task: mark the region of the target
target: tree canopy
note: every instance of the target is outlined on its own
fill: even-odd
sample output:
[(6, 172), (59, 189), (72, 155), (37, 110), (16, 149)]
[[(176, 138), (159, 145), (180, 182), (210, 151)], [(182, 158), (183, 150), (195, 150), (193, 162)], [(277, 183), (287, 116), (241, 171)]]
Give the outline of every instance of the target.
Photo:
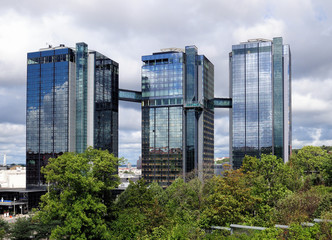
[[(302, 222), (313, 222), (313, 218), (332, 219), (331, 155), (325, 149), (308, 146), (293, 154), (289, 163), (284, 164), (283, 160), (271, 155), (262, 155), (260, 159), (248, 156), (244, 158), (242, 167), (236, 170), (228, 169), (221, 175), (202, 181), (197, 178), (184, 179), (178, 178), (165, 190), (155, 182), (149, 185), (142, 179), (136, 182), (131, 182), (128, 188), (115, 199), (111, 197), (110, 190), (118, 185), (116, 170), (118, 159), (106, 151), (95, 150), (90, 148), (82, 154), (67, 153), (55, 159), (51, 159), (49, 165), (44, 168), (43, 172), (49, 184), (49, 192), (43, 196), (40, 209), (30, 221), (34, 226), (26, 230), (36, 238), (67, 239), (256, 239), (332, 239), (332, 222), (325, 222), (309, 227), (300, 226)], [(227, 227), (231, 224), (237, 224), (266, 227), (265, 231), (230, 234), (227, 230), (211, 230), (211, 226)], [(276, 229), (274, 224), (281, 224), (291, 226), (287, 231)], [(27, 224), (23, 223), (12, 228), (12, 234), (22, 232), (20, 226)]]
[(61, 222), (51, 231), (51, 238), (56, 239), (61, 239), (65, 238), (70, 239), (109, 239), (109, 228), (106, 220), (110, 212), (112, 200), (110, 191), (119, 184), (117, 172), (118, 159), (106, 151), (96, 150), (89, 147), (85, 152), (80, 154), (72, 153), (65, 153), (55, 159), (50, 159), (48, 164), (42, 171), (49, 185), (48, 192), (42, 196), (40, 210), (35, 217), (45, 224), (50, 224), (55, 220)]

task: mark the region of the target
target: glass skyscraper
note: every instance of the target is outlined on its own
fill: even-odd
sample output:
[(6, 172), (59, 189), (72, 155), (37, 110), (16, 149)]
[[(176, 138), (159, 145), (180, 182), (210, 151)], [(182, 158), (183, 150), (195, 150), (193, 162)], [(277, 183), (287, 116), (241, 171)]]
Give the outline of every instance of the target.
[(232, 99), (232, 108), (230, 112), (230, 152), (233, 168), (237, 169), (242, 165), (242, 161), (245, 155), (255, 156), (259, 158), (261, 154), (273, 154), (287, 162), (291, 151), (291, 55), (289, 45), (284, 45), (281, 36), (272, 40), (259, 39), (255, 39), (232, 46), (232, 51), (229, 58), (230, 70), (230, 96)]
[(108, 150), (117, 156), (118, 152), (118, 63), (99, 53), (88, 49), (88, 45), (84, 43), (77, 43), (75, 48), (70, 48), (63, 45), (41, 49), (40, 51), (28, 53), (27, 58), (27, 98), (26, 121), (26, 156), (27, 178), (27, 188), (39, 187), (45, 185), (45, 181), (40, 172), (41, 167), (46, 165), (50, 157), (56, 157), (65, 152), (82, 152), (89, 146)]
[(181, 176), (185, 177), (188, 173), (193, 172), (201, 178), (213, 174), (214, 142), (214, 110), (212, 102), (214, 97), (214, 66), (204, 55), (198, 55), (196, 46), (188, 46), (184, 49), (165, 49), (152, 55), (142, 57), (143, 64), (142, 69), (142, 176), (148, 183), (155, 181), (165, 187), (171, 184), (176, 178)]

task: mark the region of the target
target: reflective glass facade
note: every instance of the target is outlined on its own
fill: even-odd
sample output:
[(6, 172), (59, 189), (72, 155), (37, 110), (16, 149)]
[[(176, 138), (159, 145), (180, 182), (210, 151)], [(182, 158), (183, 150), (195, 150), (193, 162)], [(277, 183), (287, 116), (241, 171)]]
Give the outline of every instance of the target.
[(267, 154), (272, 153), (288, 161), (291, 145), (291, 136), (290, 132), (291, 124), (291, 111), (290, 107), (291, 103), (290, 86), (291, 81), (290, 66), (290, 51), (284, 53), (284, 48), (289, 50), (289, 46), (282, 43), (282, 38), (274, 38), (273, 41), (259, 39), (246, 42), (238, 45), (234, 45), (230, 54), (230, 93), (232, 100), (232, 109), (230, 113), (230, 150), (233, 166), (235, 168), (239, 168), (245, 155), (260, 157), (261, 154)]
[[(118, 64), (98, 53), (88, 51), (86, 43), (79, 43), (74, 49), (63, 46), (45, 49), (27, 54), (27, 91), (26, 134), (26, 145), (27, 187), (32, 188), (45, 185), (45, 181), (40, 172), (40, 168), (46, 165), (50, 157), (55, 157), (65, 152), (72, 151), (84, 151), (88, 143), (97, 148), (107, 149), (117, 154), (118, 110)], [(96, 136), (89, 141), (89, 128)], [(88, 100), (90, 90), (93, 100), (89, 108)], [(91, 86), (88, 86), (89, 81)]]
[(87, 44), (83, 43), (76, 43), (76, 62), (77, 60), (76, 69), (76, 125), (76, 152), (81, 153), (85, 150), (87, 143), (87, 103), (88, 99), (87, 95), (88, 83), (88, 48)]
[(173, 53), (157, 54), (149, 56), (143, 56), (142, 60), (144, 64), (142, 67), (142, 171), (142, 175), (148, 182), (157, 181), (163, 186), (167, 186), (182, 173), (183, 162), (182, 159), (183, 155), (182, 132), (182, 114), (183, 94), (184, 62), (184, 54), (180, 52), (171, 52)]
[(95, 83), (94, 100), (94, 147), (98, 149), (108, 150), (118, 157), (118, 101), (119, 83), (118, 64), (112, 60), (101, 54), (96, 51), (95, 58), (95, 78), (94, 85)]
[[(187, 173), (198, 169), (200, 163), (200, 169), (203, 169), (203, 162), (213, 160), (213, 109), (207, 109), (208, 113), (203, 115), (204, 107), (204, 100), (201, 105), (198, 102), (198, 88), (203, 96), (203, 88), (198, 86), (199, 82), (203, 85), (203, 81), (205, 84), (204, 90), (210, 94), (206, 98), (206, 103), (209, 96), (213, 100), (213, 65), (203, 56), (197, 55), (196, 47), (191, 55), (181, 51), (174, 51), (155, 53), (152, 55), (142, 57), (143, 64), (142, 71), (142, 175), (148, 182), (157, 181), (163, 186), (168, 186), (174, 179)], [(198, 117), (202, 115), (202, 121), (198, 123)], [(202, 135), (198, 144), (198, 132)], [(206, 68), (211, 67), (204, 70), (204, 61), (206, 61)], [(189, 69), (188, 58), (191, 61)], [(186, 101), (185, 96), (189, 99), (191, 101)], [(198, 146), (201, 146), (200, 151), (198, 151)], [(199, 81), (197, 76), (201, 76)], [(187, 110), (186, 105), (190, 106)], [(206, 118), (203, 122), (203, 116)], [(195, 95), (197, 99), (193, 99)]]
[(119, 100), (122, 100), (132, 102), (136, 102), (141, 103), (142, 99), (142, 93), (137, 91), (127, 90), (123, 89), (119, 89)]
[(208, 103), (208, 104), (212, 104), (214, 108), (232, 108), (232, 99), (230, 98), (214, 98), (213, 100)]
[(27, 97), (26, 128), (26, 143), (27, 185), (39, 185), (43, 178), (40, 173), (40, 168), (46, 165), (48, 158), (55, 157), (60, 154), (69, 150), (69, 120), (69, 85), (76, 79), (72, 73), (75, 62), (75, 52), (67, 47), (59, 50), (50, 50), (32, 53), (28, 53), (27, 80)]

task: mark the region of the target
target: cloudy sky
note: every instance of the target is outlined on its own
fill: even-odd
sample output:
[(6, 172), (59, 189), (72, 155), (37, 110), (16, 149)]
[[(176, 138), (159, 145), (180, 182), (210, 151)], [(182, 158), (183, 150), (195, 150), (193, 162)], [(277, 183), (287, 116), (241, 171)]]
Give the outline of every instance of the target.
[[(89, 47), (106, 55), (120, 64), (120, 88), (140, 90), (140, 79), (141, 57), (168, 47), (176, 47), (183, 48), (187, 45), (197, 45), (200, 54), (206, 55), (215, 66), (215, 97), (229, 97), (228, 86), (228, 55), (232, 45), (254, 38), (271, 38), (280, 36), (291, 46), (293, 73), (292, 91), (293, 121), (293, 148), (299, 148), (305, 145), (332, 145), (332, 0), (326, 0), (197, 0), (120, 0), (60, 0), (53, 2), (42, 0), (19, 1), (15, 0), (0, 0), (0, 158), (6, 153), (8, 162), (25, 163), (25, 116), (26, 94), (26, 54), (44, 48), (47, 44), (73, 46), (78, 42), (86, 42)], [(120, 145), (119, 154), (134, 163), (140, 154), (140, 117), (140, 104), (120, 102)], [(215, 117), (215, 157), (228, 156), (228, 109), (217, 109)]]

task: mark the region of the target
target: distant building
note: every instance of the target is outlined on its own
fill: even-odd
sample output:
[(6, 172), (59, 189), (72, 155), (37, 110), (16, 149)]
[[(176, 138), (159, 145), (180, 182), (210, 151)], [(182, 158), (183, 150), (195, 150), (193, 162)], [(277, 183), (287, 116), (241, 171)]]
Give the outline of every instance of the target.
[(149, 183), (156, 181), (161, 185), (165, 187), (169, 185), (179, 176), (185, 177), (189, 172), (194, 172), (202, 179), (204, 174), (213, 175), (214, 143), (214, 111), (213, 104), (209, 104), (214, 98), (214, 65), (203, 55), (199, 55), (196, 46), (188, 46), (184, 49), (167, 49), (142, 57), (143, 64), (142, 69), (142, 176)]
[(222, 176), (223, 172), (228, 169), (228, 170), (231, 169), (231, 166), (229, 157), (222, 157), (218, 158), (215, 158), (214, 165), (214, 175), (218, 176)]
[(14, 166), (7, 170), (0, 170), (0, 188), (25, 188), (26, 184), (26, 168), (21, 166)]
[(108, 150), (117, 157), (118, 151), (118, 64), (101, 53), (88, 49), (88, 45), (84, 43), (77, 43), (75, 48), (66, 47), (62, 44), (58, 47), (51, 47), (27, 54), (27, 97), (26, 120), (26, 146), (27, 188), (32, 188), (45, 186), (45, 181), (40, 171), (41, 167), (46, 165), (49, 158), (58, 156), (65, 152), (82, 152), (89, 146)]
[[(222, 176), (224, 171), (228, 169), (229, 171), (231, 168), (231, 166), (229, 162), (224, 162), (226, 163), (216, 164), (214, 166), (214, 175), (217, 176)], [(227, 169), (226, 167), (227, 165)]]
[(137, 169), (141, 169), (142, 167), (142, 159), (140, 155), (139, 158), (137, 161)]
[(281, 37), (277, 37), (272, 40), (258, 39), (251, 40), (232, 46), (232, 51), (229, 58), (230, 68), (230, 96), (232, 99), (232, 108), (230, 112), (230, 151), (233, 168), (237, 169), (242, 165), (242, 161), (245, 155), (260, 157), (263, 154), (273, 154), (287, 162), (291, 151), (291, 128), (292, 124), (291, 111), (291, 54), (289, 45), (284, 45)]
[(118, 189), (123, 190), (127, 188), (131, 182), (129, 181), (134, 182), (138, 181), (141, 177), (141, 169), (139, 169), (136, 167), (132, 167), (130, 163), (130, 166), (128, 163), (127, 167), (121, 166), (119, 168), (118, 175), (120, 179), (120, 184), (118, 187)]

